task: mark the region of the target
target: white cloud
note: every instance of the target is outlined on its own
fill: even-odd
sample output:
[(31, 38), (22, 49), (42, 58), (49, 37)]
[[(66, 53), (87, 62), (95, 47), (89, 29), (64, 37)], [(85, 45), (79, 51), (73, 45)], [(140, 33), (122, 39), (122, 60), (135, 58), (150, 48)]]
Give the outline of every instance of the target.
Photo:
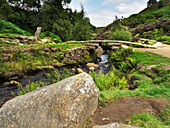
[(113, 22), (114, 18), (117, 13), (112, 11), (113, 10), (101, 10), (88, 14), (89, 19), (90, 17), (90, 22), (97, 27), (105, 26)]
[(124, 3), (117, 5), (116, 8), (117, 12), (123, 14), (128, 14), (137, 13), (146, 7), (146, 3), (141, 1), (142, 2), (138, 1), (134, 1), (134, 2), (126, 4)]
[(70, 9), (71, 7), (74, 12), (74, 10), (81, 11), (81, 4), (84, 4), (82, 5), (87, 4), (85, 3), (92, 1), (90, 0), (76, 0), (72, 1), (69, 5)]
[(128, 2), (130, 0), (105, 0), (102, 4), (103, 6), (111, 4), (115, 4), (119, 3)]

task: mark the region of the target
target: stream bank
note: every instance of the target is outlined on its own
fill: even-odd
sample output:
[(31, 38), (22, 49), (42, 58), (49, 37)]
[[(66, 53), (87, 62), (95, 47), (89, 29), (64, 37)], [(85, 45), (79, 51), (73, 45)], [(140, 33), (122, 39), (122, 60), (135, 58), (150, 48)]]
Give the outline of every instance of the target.
[[(20, 82), (23, 87), (30, 83), (39, 81), (49, 83), (53, 82), (51, 78), (50, 80), (47, 76), (48, 73), (52, 73), (55, 70), (57, 70), (61, 73), (59, 74), (63, 74), (64, 68), (68, 69), (70, 72), (75, 73), (76, 70), (74, 69), (80, 68), (84, 71), (88, 73), (89, 71), (89, 67), (85, 64), (90, 61), (92, 62), (96, 61), (99, 66), (100, 64), (100, 68), (95, 70), (97, 72), (101, 71), (102, 69), (103, 74), (107, 74), (107, 73), (109, 70), (109, 66), (107, 58), (108, 58), (106, 52), (104, 52), (100, 59), (99, 58), (97, 62), (96, 52), (93, 49), (97, 47), (92, 46), (85, 49), (83, 47), (83, 51), (81, 51), (81, 48), (70, 49), (70, 50), (64, 53), (65, 58), (61, 61), (65, 61), (67, 63), (65, 66), (61, 67), (57, 67), (49, 69), (40, 70), (36, 70), (28, 73), (23, 76), (13, 76), (8, 79), (1, 79), (0, 82), (0, 107), (8, 100), (12, 99), (13, 98), (11, 95), (11, 91), (17, 94), (18, 88), (17, 84), (15, 82)], [(10, 82), (10, 81), (16, 81), (12, 84)], [(74, 63), (78, 61), (82, 61), (78, 63)], [(86, 60), (85, 59), (89, 58), (88, 60)], [(77, 56), (78, 53), (78, 58)], [(73, 64), (71, 63), (74, 62)], [(90, 56), (90, 58), (88, 57)], [(84, 60), (83, 62), (82, 60)]]

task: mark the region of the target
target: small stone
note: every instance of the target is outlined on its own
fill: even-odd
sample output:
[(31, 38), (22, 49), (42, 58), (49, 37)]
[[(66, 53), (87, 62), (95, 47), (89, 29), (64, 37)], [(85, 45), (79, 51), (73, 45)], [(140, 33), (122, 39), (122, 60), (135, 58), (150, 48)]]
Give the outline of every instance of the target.
[(9, 78), (9, 80), (17, 80), (18, 78), (18, 76), (13, 77)]
[(76, 72), (79, 74), (84, 72), (81, 68), (77, 68)]
[(97, 64), (91, 63), (87, 63), (87, 66), (90, 67), (99, 68), (99, 65)]
[(9, 84), (14, 85), (18, 85), (20, 83), (18, 82), (13, 80), (9, 82), (11, 83)]
[(107, 118), (102, 118), (102, 121), (109, 121), (111, 119)]
[(91, 71), (95, 70), (95, 68), (93, 67), (89, 67), (90, 72)]

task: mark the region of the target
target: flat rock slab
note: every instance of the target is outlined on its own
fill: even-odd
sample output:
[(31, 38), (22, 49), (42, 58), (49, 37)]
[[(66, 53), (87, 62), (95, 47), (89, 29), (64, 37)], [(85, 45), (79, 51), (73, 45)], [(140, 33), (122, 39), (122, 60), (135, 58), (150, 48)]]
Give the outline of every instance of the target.
[(93, 80), (91, 76), (86, 73), (81, 73), (81, 74), (71, 77), (59, 82), (49, 86), (44, 87), (34, 91), (21, 96), (19, 96), (5, 103), (0, 109), (0, 128), (80, 128), (86, 121), (91, 115), (93, 115), (96, 110), (98, 105), (98, 101), (99, 91)]

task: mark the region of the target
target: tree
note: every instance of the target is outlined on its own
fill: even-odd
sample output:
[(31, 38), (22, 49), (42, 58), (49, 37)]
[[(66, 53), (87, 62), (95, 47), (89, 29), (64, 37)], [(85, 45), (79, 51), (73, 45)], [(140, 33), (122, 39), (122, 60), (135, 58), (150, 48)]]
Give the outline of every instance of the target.
[(158, 1), (156, 0), (149, 0), (147, 3), (148, 8), (149, 7)]
[(78, 21), (73, 28), (72, 37), (73, 40), (81, 41), (88, 40), (92, 37), (91, 36), (90, 23), (89, 25), (90, 22), (88, 18), (84, 18), (84, 19)]
[(69, 20), (65, 20), (59, 19), (60, 20), (56, 20), (53, 24), (53, 27), (52, 32), (59, 36), (60, 36), (61, 40), (64, 41), (68, 41), (70, 39), (71, 33), (71, 24)]

